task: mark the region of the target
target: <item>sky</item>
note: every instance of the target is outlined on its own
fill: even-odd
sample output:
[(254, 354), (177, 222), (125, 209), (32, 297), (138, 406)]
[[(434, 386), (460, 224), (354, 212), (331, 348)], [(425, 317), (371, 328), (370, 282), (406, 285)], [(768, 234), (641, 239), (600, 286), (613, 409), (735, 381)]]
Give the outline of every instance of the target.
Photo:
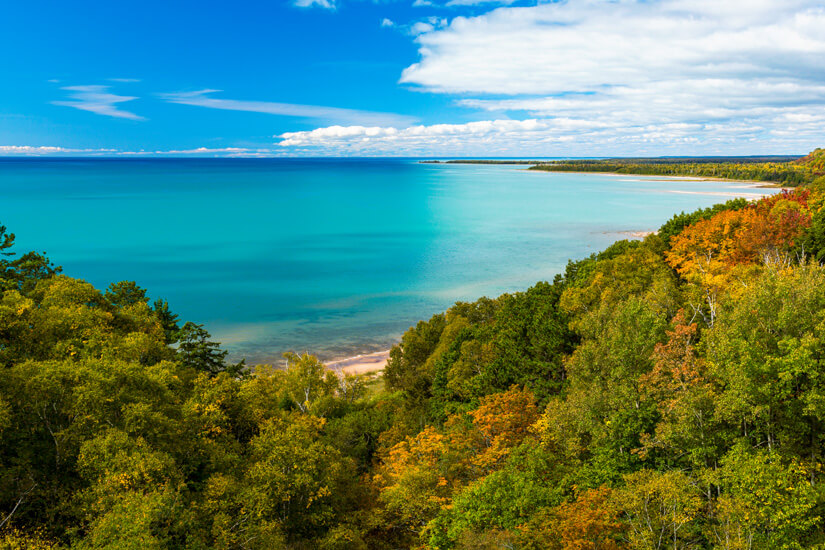
[(803, 154), (825, 144), (825, 0), (575, 0), (544, 2), (513, 0), (291, 0), (68, 2), (28, 0), (3, 3), (0, 25), (0, 156), (52, 155), (91, 156), (290, 156), (521, 157)]

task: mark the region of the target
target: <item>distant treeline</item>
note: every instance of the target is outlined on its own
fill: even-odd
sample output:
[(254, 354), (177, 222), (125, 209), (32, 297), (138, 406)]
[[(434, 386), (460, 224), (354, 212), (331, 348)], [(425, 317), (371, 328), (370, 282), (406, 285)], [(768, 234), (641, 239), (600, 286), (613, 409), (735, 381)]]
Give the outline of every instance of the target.
[(737, 157), (716, 156), (712, 157), (670, 157), (648, 158), (594, 159), (566, 159), (554, 160), (532, 159), (463, 159), (441, 160), (424, 160), (419, 162), (423, 164), (487, 164), (504, 165), (517, 164), (538, 165), (573, 162), (611, 162), (641, 164), (673, 164), (696, 163), (700, 164), (719, 163), (730, 163), (745, 164), (774, 162), (779, 163), (784, 163), (799, 160), (797, 156), (759, 156)]
[(814, 173), (805, 165), (785, 162), (669, 162), (647, 161), (643, 162), (608, 160), (602, 161), (564, 161), (534, 165), (529, 168), (535, 170), (562, 172), (592, 172), (648, 175), (705, 177), (778, 183), (787, 186), (796, 186), (808, 183), (814, 180)]
[(709, 157), (677, 157), (573, 160), (543, 161), (539, 160), (473, 159), (460, 159), (444, 161), (423, 161), (427, 163), (462, 164), (529, 165), (529, 169), (556, 172), (584, 172), (647, 175), (700, 177), (769, 182), (791, 187), (811, 183), (819, 177), (825, 175), (825, 150), (818, 149), (802, 159), (791, 156)]

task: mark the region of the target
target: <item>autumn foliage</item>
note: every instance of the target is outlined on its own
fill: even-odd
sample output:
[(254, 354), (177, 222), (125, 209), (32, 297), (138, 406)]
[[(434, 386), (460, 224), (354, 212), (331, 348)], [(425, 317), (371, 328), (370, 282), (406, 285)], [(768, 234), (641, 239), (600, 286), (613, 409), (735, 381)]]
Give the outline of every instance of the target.
[[(162, 299), (150, 304), (145, 291), (127, 280), (102, 291), (65, 275), (41, 255), (13, 256), (14, 237), (0, 225), (0, 535), (0, 548), (63, 548), (417, 550), (795, 550), (825, 548), (825, 266), (825, 192), (814, 184), (753, 202), (737, 200), (672, 218), (658, 233), (639, 241), (619, 241), (601, 252), (568, 265), (564, 273), (522, 292), (460, 304), (411, 328), (392, 351), (385, 373), (373, 378), (340, 376), (311, 355), (286, 354), (283, 366), (233, 364), (200, 324), (181, 323)], [(819, 150), (787, 172), (809, 176), (823, 157)]]

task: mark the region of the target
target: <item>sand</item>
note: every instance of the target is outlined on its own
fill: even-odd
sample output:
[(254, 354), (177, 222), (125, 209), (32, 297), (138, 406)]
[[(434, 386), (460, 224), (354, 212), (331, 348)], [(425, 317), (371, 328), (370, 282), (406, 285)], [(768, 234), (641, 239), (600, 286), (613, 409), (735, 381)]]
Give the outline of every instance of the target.
[(390, 351), (384, 351), (360, 355), (330, 362), (326, 364), (327, 368), (351, 375), (360, 375), (380, 372), (385, 366), (388, 360)]

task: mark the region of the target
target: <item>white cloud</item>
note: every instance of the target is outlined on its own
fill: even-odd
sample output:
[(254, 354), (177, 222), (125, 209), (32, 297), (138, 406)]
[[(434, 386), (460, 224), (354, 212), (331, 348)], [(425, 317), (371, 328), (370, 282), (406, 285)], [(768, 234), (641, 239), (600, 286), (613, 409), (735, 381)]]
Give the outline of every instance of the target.
[[(403, 33), (413, 36), (434, 32), (432, 31), (446, 27), (449, 23), (449, 19), (433, 16), (405, 24), (397, 24), (391, 21), (387, 24), (382, 23), (382, 27), (392, 27)], [(384, 21), (390, 21), (385, 19)]]
[(445, 5), (449, 7), (473, 6), (486, 4), (488, 5), (492, 4), (503, 5), (510, 5), (516, 2), (518, 0), (449, 0)]
[(421, 21), (413, 23), (410, 27), (410, 32), (414, 35), (418, 35), (431, 32), (436, 28), (431, 24), (432, 23)]
[(293, 5), (297, 7), (306, 8), (310, 8), (316, 6), (325, 9), (335, 10), (336, 6), (334, 0), (294, 0)]
[[(691, 148), (709, 153), (738, 151), (746, 153), (756, 149), (804, 151), (809, 145), (825, 142), (825, 128), (804, 120), (822, 121), (825, 105), (825, 9), (821, 0), (623, 0), (572, 0), (536, 6), (500, 8), (476, 17), (456, 17), (444, 28), (418, 26), (419, 61), (403, 71), (400, 81), (422, 91), (460, 96), (456, 104), (503, 118), (534, 118), (548, 121), (548, 137), (564, 138), (577, 144), (568, 154), (589, 155), (594, 147), (617, 154), (637, 154), (643, 145), (656, 154), (655, 143), (665, 152), (680, 139), (691, 137)], [(554, 154), (538, 145), (534, 134), (529, 134), (527, 146), (537, 154)], [(513, 142), (510, 154), (517, 153), (520, 144)], [(690, 128), (690, 136), (678, 128)]]
[(217, 157), (249, 157), (272, 156), (273, 150), (262, 148), (226, 147), (219, 148), (201, 147), (190, 149), (142, 151), (121, 151), (116, 154), (123, 156), (194, 156)]
[(472, 18), (456, 17), (448, 28), (419, 36), (421, 61), (405, 69), (401, 81), (435, 92), (498, 94), (554, 94), (570, 92), (600, 92), (606, 87), (624, 86), (637, 87), (656, 82), (706, 78), (765, 79), (794, 82), (821, 78), (825, 63), (825, 13), (820, 0), (728, 0), (724, 2), (675, 0), (643, 1), (573, 0), (531, 7), (503, 8)]
[(95, 85), (88, 85), (84, 86), (68, 86), (60, 89), (71, 92), (69, 97), (75, 101), (52, 101), (53, 105), (66, 106), (107, 116), (135, 120), (143, 120), (145, 118), (131, 112), (120, 109), (117, 104), (139, 99), (135, 97), (114, 95), (108, 92), (109, 86)]
[(0, 156), (128, 156), (172, 156), (235, 157), (261, 157), (283, 155), (283, 150), (268, 148), (222, 147), (200, 147), (189, 149), (127, 151), (114, 149), (75, 148), (55, 146), (0, 145)]
[(387, 18), (384, 18), (381, 22), (380, 26), (383, 28), (390, 28), (395, 26), (395, 23), (391, 20)]
[(199, 148), (184, 150), (171, 150), (162, 152), (165, 154), (234, 154), (251, 152), (251, 150), (247, 148), (230, 147), (218, 148), (199, 147)]
[(715, 154), (723, 151), (727, 154), (804, 153), (821, 144), (825, 114), (824, 110), (820, 115), (775, 113), (769, 127), (747, 121), (727, 121), (723, 123), (677, 122), (634, 124), (615, 119), (537, 118), (521, 120), (500, 119), (457, 124), (420, 125), (406, 128), (353, 126), (332, 126), (309, 131), (284, 133), (278, 136), (280, 146), (298, 155), (426, 156), (506, 156), (515, 157), (610, 156), (680, 154)]
[(112, 149), (86, 149), (68, 148), (52, 146), (22, 146), (0, 145), (0, 155), (11, 156), (19, 156), (58, 155), (108, 153), (115, 151)]
[(113, 82), (122, 83), (134, 83), (141, 82), (141, 79), (133, 78), (109, 78), (108, 80)]
[(546, 120), (504, 120), (482, 121), (460, 124), (419, 125), (401, 129), (393, 127), (333, 126), (309, 131), (285, 133), (275, 137), (281, 138), (279, 145), (295, 151), (315, 150), (325, 154), (357, 154), (403, 156), (448, 154), (459, 150), (464, 151), (476, 149), (480, 146), (486, 150), (512, 146), (514, 140), (521, 142), (526, 139), (560, 141), (565, 138), (554, 138), (547, 134), (553, 123)]
[[(403, 72), (401, 82), (427, 92), (458, 95), (457, 105), (494, 114), (499, 119), (465, 124), (400, 127), (335, 126), (281, 135), (280, 145), (297, 152), (343, 154), (562, 156), (567, 155), (691, 154), (783, 152), (803, 152), (825, 141), (825, 7), (820, 0), (622, 0), (570, 0), (529, 7), (501, 7), (478, 17), (457, 17), (447, 24), (427, 19), (412, 26), (421, 59)], [(450, 0), (452, 4), (478, 4), (480, 0)]]
[(402, 115), (320, 106), (258, 101), (223, 99), (213, 97), (210, 95), (221, 91), (208, 89), (198, 91), (160, 94), (167, 102), (224, 110), (253, 112), (285, 116), (319, 119), (326, 122), (381, 124), (409, 124), (414, 118)]

